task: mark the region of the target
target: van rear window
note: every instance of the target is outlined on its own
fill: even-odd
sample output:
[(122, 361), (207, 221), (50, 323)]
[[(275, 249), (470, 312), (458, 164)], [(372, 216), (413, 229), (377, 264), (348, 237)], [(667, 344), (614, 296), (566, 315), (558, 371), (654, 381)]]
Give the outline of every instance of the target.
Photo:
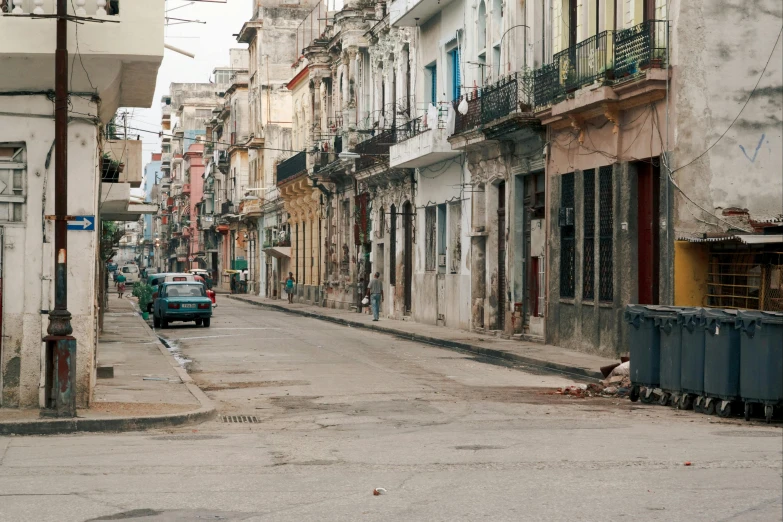
[(181, 276), (177, 277), (174, 277), (173, 280), (175, 282), (186, 281), (188, 280), (187, 277)]
[(126, 266), (122, 267), (122, 272), (125, 273), (137, 273), (138, 271), (138, 267), (134, 265), (128, 265), (130, 266)]

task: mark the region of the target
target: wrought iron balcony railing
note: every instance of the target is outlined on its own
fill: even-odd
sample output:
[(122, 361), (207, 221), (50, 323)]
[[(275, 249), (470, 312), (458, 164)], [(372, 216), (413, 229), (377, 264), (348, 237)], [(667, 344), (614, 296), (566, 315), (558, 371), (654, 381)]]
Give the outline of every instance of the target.
[(393, 129), (387, 129), (356, 145), (354, 152), (362, 155), (357, 161), (356, 168), (360, 170), (367, 168), (379, 163), (384, 163), (388, 164), (390, 147), (396, 143), (396, 131)]
[(281, 183), (294, 176), (302, 172), (306, 171), (306, 152), (302, 151), (283, 161), (277, 167), (277, 184)]
[(662, 20), (651, 20), (630, 28), (621, 30), (616, 33), (614, 40), (614, 75), (617, 82), (622, 81), (634, 76), (641, 71), (648, 68), (664, 68), (668, 66), (668, 21)]
[(569, 94), (580, 88), (596, 82), (621, 82), (635, 77), (640, 72), (646, 69), (668, 67), (668, 22), (664, 20), (652, 20), (627, 29), (616, 31), (604, 31), (554, 55), (551, 63), (544, 65), (533, 72), (532, 105), (538, 110), (563, 100)]
[(400, 125), (396, 130), (396, 143), (400, 143), (416, 136), (430, 129), (426, 125), (424, 115)]
[(485, 125), (514, 113), (526, 113), (532, 111), (531, 102), (532, 80), (528, 72), (518, 72), (501, 78), (494, 83), (482, 89), (480, 100), (481, 112), (481, 123)]
[[(456, 114), (454, 134), (458, 134), (477, 127), (481, 121), (481, 111), (480, 90), (476, 90), (471, 93), (468, 93), (453, 101), (453, 106)], [(459, 109), (459, 105), (464, 98), (468, 104), (468, 111), (464, 114), (460, 113)]]

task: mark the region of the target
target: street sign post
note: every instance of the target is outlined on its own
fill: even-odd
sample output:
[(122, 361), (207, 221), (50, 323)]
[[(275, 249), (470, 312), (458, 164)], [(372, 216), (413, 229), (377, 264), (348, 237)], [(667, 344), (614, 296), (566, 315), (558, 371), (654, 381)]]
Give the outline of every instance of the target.
[(68, 221), (67, 226), (67, 230), (91, 231), (95, 231), (95, 216), (70, 216), (73, 218)]

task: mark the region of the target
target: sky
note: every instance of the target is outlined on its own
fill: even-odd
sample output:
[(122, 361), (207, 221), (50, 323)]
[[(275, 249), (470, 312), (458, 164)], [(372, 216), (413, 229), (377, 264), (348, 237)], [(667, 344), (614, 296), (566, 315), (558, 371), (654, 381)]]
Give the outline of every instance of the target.
[[(196, 54), (195, 60), (166, 49), (158, 75), (155, 93), (152, 107), (148, 109), (136, 108), (125, 108), (119, 110), (128, 112), (128, 126), (159, 132), (161, 119), (160, 98), (168, 93), (170, 82), (209, 82), (213, 68), (228, 64), (228, 52), (230, 48), (243, 48), (247, 45), (237, 43), (234, 34), (239, 32), (244, 22), (251, 19), (253, 0), (227, 0), (223, 3), (191, 2), (183, 0), (165, 0), (169, 25), (165, 29), (165, 43)], [(156, 134), (128, 130), (129, 136), (140, 135), (143, 142), (143, 164), (147, 164), (151, 159), (152, 152), (160, 152), (160, 141)], [(184, 23), (170, 18), (176, 18), (202, 21), (206, 24)]]

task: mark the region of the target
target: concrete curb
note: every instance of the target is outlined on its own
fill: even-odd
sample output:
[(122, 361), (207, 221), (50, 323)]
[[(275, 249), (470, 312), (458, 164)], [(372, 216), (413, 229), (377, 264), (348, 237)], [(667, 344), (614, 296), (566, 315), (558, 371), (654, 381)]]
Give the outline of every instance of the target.
[[(167, 359), (191, 394), (198, 400), (200, 407), (193, 411), (170, 414), (139, 416), (94, 418), (58, 419), (37, 419), (33, 420), (0, 422), (0, 435), (51, 435), (90, 432), (111, 432), (140, 431), (152, 429), (201, 423), (211, 419), (215, 417), (216, 411), (214, 404), (198, 386), (194, 385), (192, 379), (168, 351), (159, 338), (150, 329), (150, 334), (155, 340), (160, 351)], [(146, 322), (138, 315), (139, 320), (147, 326)]]
[(542, 370), (595, 381), (603, 379), (602, 373), (598, 370), (593, 371), (580, 367), (563, 364), (516, 354), (502, 350), (481, 347), (467, 343), (420, 335), (391, 328), (357, 322), (303, 310), (289, 308), (284, 306), (260, 302), (235, 294), (226, 297), (264, 308), (280, 311), (356, 328), (363, 328), (381, 333), (392, 335), (399, 338), (428, 344), (457, 351), (466, 352), (482, 356), (495, 358), (536, 368)]

